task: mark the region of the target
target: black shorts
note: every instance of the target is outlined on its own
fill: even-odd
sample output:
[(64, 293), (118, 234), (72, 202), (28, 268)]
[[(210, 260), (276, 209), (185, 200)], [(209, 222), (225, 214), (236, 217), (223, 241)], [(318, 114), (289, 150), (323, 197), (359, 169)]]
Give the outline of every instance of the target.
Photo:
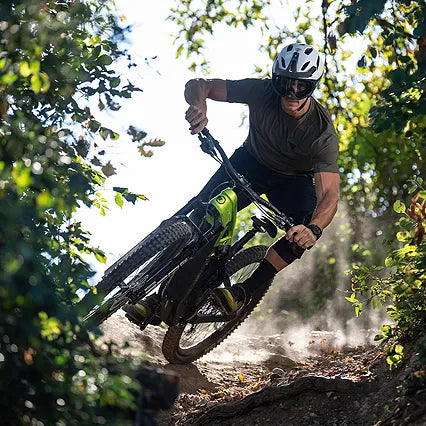
[[(287, 175), (280, 174), (269, 169), (261, 164), (247, 152), (246, 148), (242, 146), (235, 151), (230, 160), (235, 169), (249, 181), (253, 190), (260, 194), (265, 194), (270, 202), (287, 215), (293, 218), (295, 224), (308, 224), (316, 207), (317, 202), (314, 183), (312, 177), (307, 176)], [(229, 178), (222, 165), (198, 194), (202, 201), (209, 201), (215, 195), (228, 186)], [(289, 242), (281, 237), (273, 246), (277, 253), (288, 263), (293, 262), (297, 257), (293, 254)], [(237, 190), (238, 200), (238, 211), (246, 207), (252, 202), (245, 194)]]

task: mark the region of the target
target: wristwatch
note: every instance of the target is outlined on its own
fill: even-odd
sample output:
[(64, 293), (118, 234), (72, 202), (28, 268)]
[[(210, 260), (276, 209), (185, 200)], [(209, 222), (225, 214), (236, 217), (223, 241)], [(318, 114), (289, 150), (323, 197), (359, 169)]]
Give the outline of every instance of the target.
[(322, 233), (322, 231), (320, 227), (312, 223), (308, 225), (307, 224), (307, 228), (309, 228), (312, 232), (316, 238), (317, 240), (321, 237)]

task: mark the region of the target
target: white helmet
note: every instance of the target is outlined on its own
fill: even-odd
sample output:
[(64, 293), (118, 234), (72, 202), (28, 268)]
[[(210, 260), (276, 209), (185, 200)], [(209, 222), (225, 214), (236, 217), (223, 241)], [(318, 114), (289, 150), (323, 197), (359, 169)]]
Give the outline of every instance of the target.
[[(291, 94), (297, 99), (302, 99), (311, 95), (323, 74), (324, 70), (323, 63), (316, 49), (311, 45), (293, 43), (283, 48), (275, 60), (272, 69), (272, 83), (275, 91), (282, 97)], [(294, 91), (294, 86), (292, 80), (299, 80), (300, 83), (303, 83), (298, 91)]]

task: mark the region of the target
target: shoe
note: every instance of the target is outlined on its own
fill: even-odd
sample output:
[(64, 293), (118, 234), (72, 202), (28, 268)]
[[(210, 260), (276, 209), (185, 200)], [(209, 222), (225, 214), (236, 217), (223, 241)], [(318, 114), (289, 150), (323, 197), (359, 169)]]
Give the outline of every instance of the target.
[(236, 284), (229, 288), (224, 288), (220, 287), (213, 290), (213, 297), (217, 305), (228, 315), (234, 313), (240, 309), (245, 303), (248, 298), (245, 289), (240, 284)]
[(122, 308), (126, 314), (126, 316), (129, 320), (137, 325), (140, 325), (147, 322), (149, 320), (154, 316), (153, 314), (157, 306), (160, 301), (159, 297), (157, 293), (156, 293), (149, 296), (140, 303), (132, 304), (125, 304)]

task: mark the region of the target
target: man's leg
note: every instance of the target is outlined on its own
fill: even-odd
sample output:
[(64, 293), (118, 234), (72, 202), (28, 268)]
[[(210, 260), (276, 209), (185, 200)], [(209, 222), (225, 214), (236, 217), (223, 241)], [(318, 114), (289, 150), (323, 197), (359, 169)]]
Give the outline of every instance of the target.
[[(220, 289), (222, 294), (215, 292), (218, 302), (222, 308), (228, 313), (234, 312), (250, 299), (251, 295), (256, 291), (266, 291), (277, 273), (292, 263), (296, 259), (301, 257), (294, 254), (292, 248), (295, 243), (291, 243), (284, 238), (280, 238), (274, 245), (270, 247), (265, 258), (259, 265), (250, 278), (241, 283), (235, 285), (230, 289)], [(274, 183), (273, 190), (268, 192), (267, 195), (271, 202), (282, 211), (293, 218), (295, 224), (308, 224), (316, 205), (315, 189), (312, 180), (304, 176), (291, 176), (289, 177), (278, 177)], [(301, 213), (290, 213), (297, 211)]]
[[(236, 284), (229, 289), (221, 288), (217, 289), (214, 293), (216, 301), (226, 313), (230, 314), (236, 311), (249, 301), (252, 295), (256, 292), (265, 292), (270, 285), (278, 272), (287, 267), (302, 255), (295, 255), (292, 250), (292, 245), (297, 243), (291, 243), (282, 236), (274, 245), (269, 248), (265, 257), (260, 263), (258, 267), (248, 279), (241, 283)], [(312, 214), (310, 213), (305, 220), (295, 221), (296, 224), (305, 223), (309, 221)]]

